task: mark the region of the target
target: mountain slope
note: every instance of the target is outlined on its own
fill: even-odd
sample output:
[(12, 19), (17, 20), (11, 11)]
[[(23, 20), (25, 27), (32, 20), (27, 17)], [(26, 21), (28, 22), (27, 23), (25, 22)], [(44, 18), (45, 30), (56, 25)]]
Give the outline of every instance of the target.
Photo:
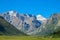
[(52, 37), (60, 37), (60, 13), (56, 14), (53, 14), (51, 15), (49, 20), (48, 21), (46, 25), (47, 31)]
[(9, 12), (5, 12), (1, 14), (4, 18), (4, 19), (15, 27), (19, 30), (25, 33), (30, 35), (36, 33), (34, 31), (38, 29), (42, 24), (42, 21), (38, 20), (37, 19), (35, 15), (29, 14), (20, 14), (15, 11), (7, 11)]
[(59, 30), (60, 26), (60, 14), (52, 14), (49, 20), (48, 21), (47, 26), (48, 24), (48, 28), (49, 26), (54, 29), (51, 30), (55, 29), (54, 30), (54, 31)]
[(53, 34), (52, 32), (52, 37), (60, 37), (60, 13), (56, 14), (54, 14), (50, 17), (54, 19), (51, 21), (50, 19), (51, 23), (54, 23), (51, 25), (55, 25), (52, 27), (55, 27), (54, 30)]
[(46, 24), (45, 25), (45, 26), (42, 25), (39, 30), (39, 32), (37, 32), (37, 35), (53, 35), (51, 34), (56, 35), (54, 34), (55, 32), (57, 36), (60, 32), (60, 13), (57, 14), (52, 14), (49, 19), (48, 19)]
[(6, 22), (4, 18), (0, 16), (0, 35), (27, 35), (17, 29), (9, 23), (7, 21)]

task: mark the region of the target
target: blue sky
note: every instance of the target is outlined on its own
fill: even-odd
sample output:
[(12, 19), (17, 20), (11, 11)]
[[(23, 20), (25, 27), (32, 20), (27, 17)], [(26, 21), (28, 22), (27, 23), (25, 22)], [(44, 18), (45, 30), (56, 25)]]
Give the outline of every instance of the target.
[(47, 18), (53, 13), (58, 12), (60, 12), (60, 0), (0, 0), (0, 13), (7, 11), (14, 10), (20, 13), (29, 13), (35, 15), (41, 14), (43, 16)]

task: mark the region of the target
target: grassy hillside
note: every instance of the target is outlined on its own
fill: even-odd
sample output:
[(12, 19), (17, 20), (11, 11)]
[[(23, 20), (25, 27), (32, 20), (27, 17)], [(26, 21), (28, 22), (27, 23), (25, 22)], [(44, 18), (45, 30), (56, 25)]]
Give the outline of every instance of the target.
[(0, 16), (0, 35), (27, 35), (22, 32), (18, 30), (12, 25), (4, 20), (4, 18)]

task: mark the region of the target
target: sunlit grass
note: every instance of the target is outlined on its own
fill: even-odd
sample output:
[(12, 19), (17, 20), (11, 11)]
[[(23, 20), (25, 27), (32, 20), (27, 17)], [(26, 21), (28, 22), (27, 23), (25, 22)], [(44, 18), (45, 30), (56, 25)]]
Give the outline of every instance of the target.
[(35, 36), (37, 37), (31, 36), (0, 36), (0, 40), (60, 40), (60, 38), (53, 38), (43, 37), (39, 37)]

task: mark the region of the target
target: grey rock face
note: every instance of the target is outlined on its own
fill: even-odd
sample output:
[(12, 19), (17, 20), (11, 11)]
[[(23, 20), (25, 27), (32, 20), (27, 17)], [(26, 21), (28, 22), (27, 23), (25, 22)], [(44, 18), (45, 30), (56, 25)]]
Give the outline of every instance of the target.
[(5, 19), (6, 21), (10, 23), (14, 26), (19, 30), (20, 30), (25, 33), (29, 35), (36, 33), (33, 31), (36, 31), (42, 24), (42, 22), (37, 20), (36, 17), (36, 16), (29, 14), (20, 14), (14, 11), (9, 11), (2, 14), (2, 15)]
[(29, 35), (47, 35), (53, 33), (54, 31), (58, 31), (60, 28), (60, 14), (52, 14), (50, 18), (48, 20), (44, 18), (40, 15), (37, 16), (37, 17), (33, 15), (29, 14), (20, 14), (15, 11), (9, 11), (7, 12), (2, 13), (4, 14), (0, 14), (0, 16), (3, 16), (5, 20), (14, 26), (19, 30)]

